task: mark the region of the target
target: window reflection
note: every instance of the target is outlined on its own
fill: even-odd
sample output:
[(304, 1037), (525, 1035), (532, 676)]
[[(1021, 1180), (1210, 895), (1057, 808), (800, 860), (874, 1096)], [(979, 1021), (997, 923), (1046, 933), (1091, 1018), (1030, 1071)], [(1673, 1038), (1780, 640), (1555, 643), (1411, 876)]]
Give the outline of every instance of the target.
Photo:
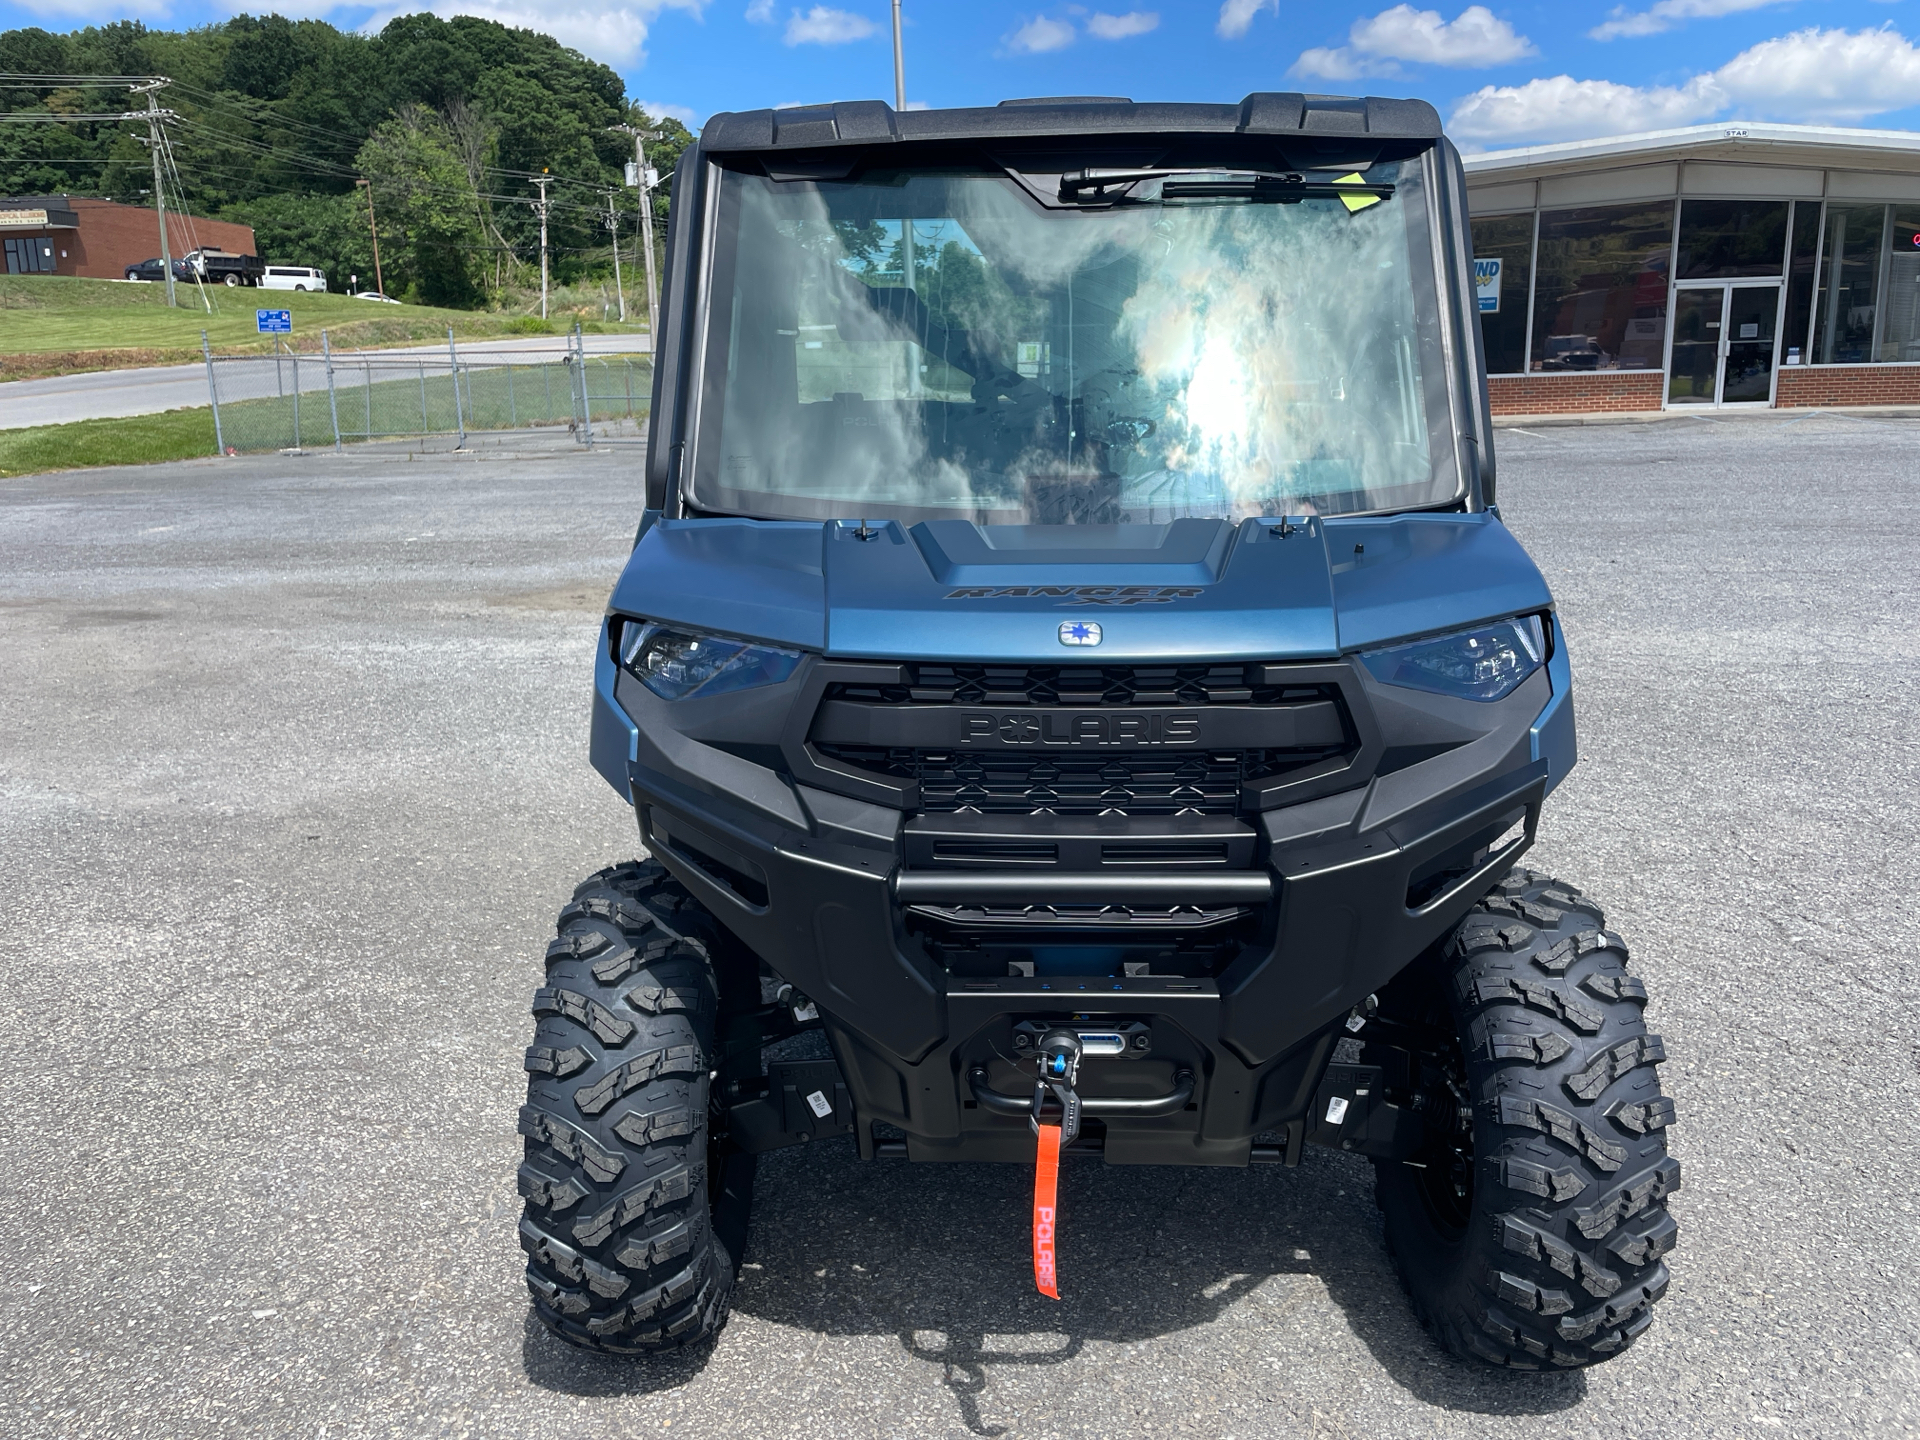
[(1480, 323), (1489, 374), (1524, 372), (1526, 368), (1526, 325), (1530, 285), (1535, 216), (1531, 213), (1476, 218), (1472, 222), (1473, 255), (1476, 262), (1492, 260), (1501, 263), (1497, 284), (1477, 286)]
[(1870, 360), (1886, 207), (1882, 205), (1828, 205), (1816, 303), (1818, 318), (1814, 357), (1819, 363), (1858, 362)]
[(1780, 275), (1787, 233), (1788, 203), (1784, 201), (1686, 199), (1682, 203), (1675, 274), (1681, 280)]
[(1795, 202), (1792, 223), (1792, 237), (1789, 263), (1785, 329), (1782, 342), (1782, 363), (1802, 363), (1811, 359), (1807, 350), (1813, 307), (1813, 297), (1821, 215), (1820, 202)]
[(1673, 200), (1651, 204), (1583, 208), (1540, 214), (1536, 290), (1530, 369), (1541, 372), (1594, 370), (1659, 369), (1663, 361), (1674, 211)]
[(1889, 253), (1886, 274), (1885, 319), (1877, 357), (1880, 361), (1920, 361), (1920, 206), (1896, 206), (1888, 232)]

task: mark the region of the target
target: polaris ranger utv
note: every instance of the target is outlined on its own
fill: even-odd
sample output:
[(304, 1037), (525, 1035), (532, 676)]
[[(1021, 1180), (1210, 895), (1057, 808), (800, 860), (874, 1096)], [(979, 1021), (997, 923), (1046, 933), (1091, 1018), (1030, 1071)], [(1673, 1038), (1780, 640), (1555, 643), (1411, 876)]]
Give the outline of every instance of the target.
[(1461, 162), (1425, 102), (1256, 93), (1235, 106), (1060, 98), (910, 114), (869, 102), (715, 116), (676, 172), (643, 518), (600, 636), (591, 761), (634, 810), (649, 860), (601, 871), (563, 909), (534, 1006), (521, 1231), (538, 1316), (567, 1341), (611, 1352), (653, 1351), (705, 1338), (725, 1322), (757, 1153), (847, 1135), (862, 1157), (1034, 1166), (1036, 1279), (1053, 1293), (1052, 1163), (1064, 1152), (1122, 1165), (1295, 1166), (1310, 1142), (1371, 1158), (1390, 1249), (1419, 1317), (1452, 1352), (1511, 1367), (1584, 1366), (1618, 1353), (1647, 1327), (1676, 1230), (1662, 1202), (1678, 1184), (1641, 982), (1590, 898), (1517, 864), (1576, 755), (1568, 654), (1547, 583), (1499, 518)]

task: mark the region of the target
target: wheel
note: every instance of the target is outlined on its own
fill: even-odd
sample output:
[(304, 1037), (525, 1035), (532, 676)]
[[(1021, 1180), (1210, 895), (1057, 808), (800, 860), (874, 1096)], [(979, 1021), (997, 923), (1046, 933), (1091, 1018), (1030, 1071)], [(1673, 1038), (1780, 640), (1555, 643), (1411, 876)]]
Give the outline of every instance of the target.
[(130, 270), (125, 273), (125, 279), (129, 281), (138, 281), (142, 278), (136, 271)]
[(230, 273), (223, 278), (225, 285), (230, 288), (237, 287), (240, 283), (239, 277)]
[(722, 988), (715, 952), (728, 950), (730, 937), (658, 864), (617, 865), (583, 882), (559, 916), (558, 937), (548, 947), (546, 984), (534, 995), (535, 1043), (527, 1052), (528, 1096), (518, 1126), (526, 1141), (518, 1188), (526, 1200), (519, 1231), (535, 1313), (555, 1334), (574, 1344), (604, 1352), (639, 1353), (679, 1348), (716, 1333), (725, 1322), (745, 1228), (744, 1193), (750, 1186), (750, 1161), (729, 1154), (709, 1135), (709, 1075), (720, 1067), (716, 1037)]
[(1670, 1278), (1661, 1257), (1675, 1244), (1676, 1227), (1663, 1202), (1680, 1184), (1679, 1164), (1666, 1153), (1664, 1131), (1675, 1116), (1654, 1068), (1665, 1057), (1662, 1043), (1644, 1025), (1645, 986), (1627, 971), (1628, 951), (1595, 904), (1572, 888), (1533, 871), (1515, 870), (1465, 918), (1439, 954), (1395, 981), (1381, 996), (1381, 1014), (1434, 1033), (1453, 1112), (1419, 1165), (1377, 1161), (1377, 1193), (1394, 1262), (1419, 1318), (1441, 1344), (1457, 1355), (1515, 1368), (1581, 1367), (1618, 1355), (1645, 1330)]
[(296, 292), (305, 293), (306, 287), (301, 284), (297, 284), (292, 288)]

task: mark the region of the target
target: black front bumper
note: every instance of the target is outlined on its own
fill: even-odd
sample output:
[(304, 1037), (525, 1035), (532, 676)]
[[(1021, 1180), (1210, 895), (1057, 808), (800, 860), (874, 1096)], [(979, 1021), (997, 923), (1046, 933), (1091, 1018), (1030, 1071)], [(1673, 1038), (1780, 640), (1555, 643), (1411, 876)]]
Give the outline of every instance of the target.
[[(1248, 1164), (1257, 1136), (1273, 1136), (1260, 1158), (1296, 1159), (1316, 1087), (1352, 1009), (1445, 935), (1530, 845), (1548, 780), (1546, 760), (1533, 760), (1527, 728), (1551, 695), (1544, 673), (1523, 685), (1504, 709), (1513, 717), (1469, 744), (1306, 802), (1260, 813), (1257, 863), (1214, 876), (1264, 907), (1261, 937), (1215, 976), (963, 976), (944, 969), (911, 934), (905, 912), (932, 892), (983, 899), (1036, 886), (1032, 872), (907, 869), (904, 812), (788, 779), (736, 753), (691, 739), (672, 727), (666, 706), (622, 675), (615, 694), (638, 728), (628, 776), (645, 843), (772, 970), (818, 1004), (851, 1100), (860, 1153), (875, 1154), (874, 1121), (898, 1128), (911, 1159), (1032, 1160), (1028, 1124), (974, 1098), (977, 1070), (995, 1095), (1028, 1094), (1033, 1072), (1016, 1063), (1015, 1028), (1020, 1022), (1145, 1025), (1152, 1043), (1142, 1058), (1089, 1059), (1080, 1076), (1083, 1095), (1145, 1098), (1172, 1093), (1184, 1071), (1193, 1074), (1193, 1098), (1174, 1114), (1113, 1116), (1088, 1127), (1110, 1163)], [(1048, 884), (1143, 883), (1054, 871)]]

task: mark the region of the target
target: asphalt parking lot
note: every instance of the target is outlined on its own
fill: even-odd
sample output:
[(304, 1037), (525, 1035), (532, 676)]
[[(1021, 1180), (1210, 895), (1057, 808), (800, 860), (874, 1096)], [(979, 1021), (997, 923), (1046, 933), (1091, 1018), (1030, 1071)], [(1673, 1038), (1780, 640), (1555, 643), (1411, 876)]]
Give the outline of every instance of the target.
[(616, 1362), (572, 1353), (529, 1323), (514, 1228), (527, 1003), (553, 914), (580, 876), (636, 850), (630, 814), (585, 762), (593, 628), (641, 508), (634, 456), (550, 448), (411, 459), (400, 453), (201, 462), (0, 482), (0, 1110), (0, 1433), (24, 1436), (1128, 1436), (1557, 1437), (1910, 1435), (1920, 1429), (1920, 1249), (1913, 1180), (1920, 1171), (1920, 954), (1914, 943), (1920, 421), (1774, 416), (1502, 432), (1501, 507), (1555, 585), (1573, 650), (1584, 761), (1549, 807), (1533, 862), (1591, 890), (1632, 944), (1679, 1111), (1676, 1281), (1644, 1340), (1616, 1363), (1580, 1374), (1492, 1374), (1443, 1357), (1414, 1324), (1385, 1262), (1366, 1164), (1312, 1148), (1297, 1171), (1067, 1170), (1062, 1303), (1033, 1295), (1026, 1261), (1027, 1175), (1016, 1168), (861, 1166), (841, 1141), (767, 1158), (734, 1318), (715, 1345), (676, 1359)]

